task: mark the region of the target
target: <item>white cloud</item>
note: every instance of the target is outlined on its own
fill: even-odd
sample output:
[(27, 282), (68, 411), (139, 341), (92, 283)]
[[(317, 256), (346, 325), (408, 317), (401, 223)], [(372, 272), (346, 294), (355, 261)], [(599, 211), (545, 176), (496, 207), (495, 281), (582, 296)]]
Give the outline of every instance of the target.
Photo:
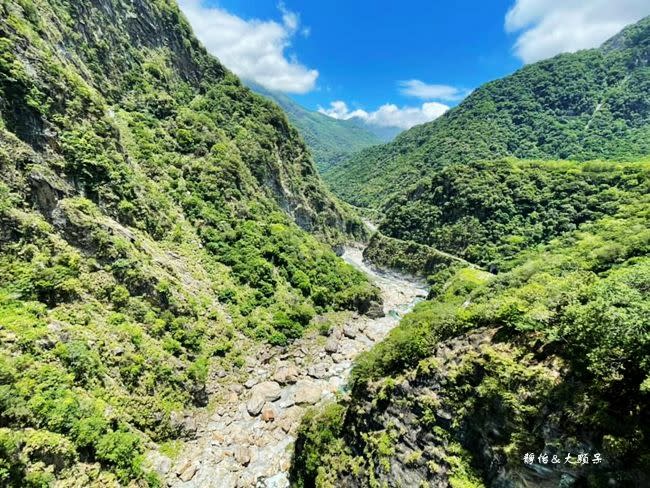
[(514, 47), (515, 54), (527, 64), (538, 60), (547, 58), (562, 52), (572, 52), (582, 49), (597, 47), (610, 37), (614, 35), (626, 25), (637, 21), (650, 13), (650, 2), (646, 0), (516, 0), (505, 16), (505, 25), (507, 32), (520, 32)]
[(403, 95), (411, 96), (427, 100), (436, 99), (448, 101), (453, 101), (462, 99), (467, 95), (467, 91), (448, 85), (432, 84), (428, 84), (416, 79), (412, 79), (412, 80), (400, 81), (399, 84), (401, 88), (400, 90)]
[(350, 111), (346, 103), (342, 101), (335, 101), (330, 103), (330, 108), (317, 107), (319, 112), (334, 118), (346, 120), (355, 117), (361, 118), (368, 123), (384, 127), (397, 127), (405, 129), (433, 120), (440, 116), (450, 108), (448, 106), (437, 102), (430, 102), (424, 103), (419, 107), (404, 107), (400, 108), (393, 104), (384, 104), (375, 111), (369, 112), (359, 109)]
[(297, 14), (286, 9), (281, 2), (278, 7), (282, 15), (282, 23), (270, 20), (245, 20), (217, 7), (202, 6), (201, 0), (180, 0), (180, 6), (190, 22), (197, 36), (211, 53), (218, 57), (223, 64), (239, 76), (256, 82), (270, 89), (290, 93), (306, 93), (313, 89), (319, 74), (317, 70), (309, 68), (301, 64), (294, 58), (286, 55), (285, 51), (290, 44), (291, 38), (299, 32), (308, 32), (308, 28), (300, 29), (300, 18)]

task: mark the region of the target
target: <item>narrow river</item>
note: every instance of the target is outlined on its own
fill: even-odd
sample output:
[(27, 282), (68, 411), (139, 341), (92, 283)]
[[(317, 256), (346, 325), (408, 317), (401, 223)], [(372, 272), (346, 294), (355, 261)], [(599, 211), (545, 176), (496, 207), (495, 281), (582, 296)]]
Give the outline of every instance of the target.
[(332, 399), (344, 388), (355, 357), (383, 338), (415, 304), (426, 296), (427, 290), (424, 284), (413, 279), (375, 270), (363, 263), (362, 248), (346, 247), (342, 258), (363, 272), (382, 290), (385, 316), (377, 318), (355, 315), (326, 337), (313, 333), (299, 340), (284, 352), (273, 353), (263, 346), (251, 344), (248, 361), (242, 372), (222, 373), (215, 377), (209, 391), (216, 405), (187, 419), (196, 429), (195, 439), (186, 442), (174, 461), (154, 451), (151, 460), (170, 486), (188, 488), (230, 488), (241, 487), (282, 488), (289, 486), (288, 473), (296, 431), (307, 408)]

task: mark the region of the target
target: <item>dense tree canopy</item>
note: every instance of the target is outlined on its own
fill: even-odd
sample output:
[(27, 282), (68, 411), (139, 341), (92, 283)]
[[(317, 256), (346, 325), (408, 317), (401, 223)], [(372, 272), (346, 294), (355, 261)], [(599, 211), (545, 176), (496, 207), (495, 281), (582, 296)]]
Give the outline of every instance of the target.
[(256, 340), (282, 346), (302, 335), (315, 314), (333, 310), (361, 310), (378, 292), (365, 278), (306, 230), (331, 243), (365, 235), (363, 225), (325, 191), (303, 142), (277, 106), (247, 89), (199, 45), (174, 1), (64, 1), (0, 0), (0, 357), (0, 486), (51, 486), (56, 480), (91, 485), (159, 484), (142, 465), (146, 443), (171, 441), (184, 434), (176, 418), (185, 408), (207, 404), (206, 382), (212, 367), (241, 368), (246, 354), (237, 343)]
[(385, 209), (393, 195), (406, 195), (422, 178), (427, 178), (445, 165), (511, 156), (526, 159), (614, 160), (619, 161), (633, 160), (650, 152), (650, 49), (648, 45), (650, 17), (628, 28), (601, 48), (560, 55), (553, 58), (526, 66), (514, 74), (479, 87), (459, 105), (436, 120), (413, 128), (401, 134), (391, 143), (362, 151), (324, 174), (325, 178), (335, 192), (347, 201), (356, 205)]

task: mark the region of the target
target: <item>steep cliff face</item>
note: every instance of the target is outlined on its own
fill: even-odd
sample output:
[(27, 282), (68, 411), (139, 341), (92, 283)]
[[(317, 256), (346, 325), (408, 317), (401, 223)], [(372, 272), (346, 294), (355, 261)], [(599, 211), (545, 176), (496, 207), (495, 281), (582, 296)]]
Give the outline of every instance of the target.
[[(3, 117), (7, 130), (40, 152), (59, 154), (67, 149), (61, 133), (82, 119), (91, 123), (113, 125), (114, 110), (140, 111), (153, 116), (169, 139), (157, 141), (167, 153), (204, 155), (217, 143), (238, 138), (249, 143), (238, 145), (241, 162), (254, 178), (249, 192), (263, 191), (287, 211), (304, 227), (331, 236), (335, 229), (363, 233), (362, 227), (348, 217), (325, 193), (300, 138), (277, 107), (251, 93), (198, 43), (174, 2), (124, 2), (100, 0), (91, 2), (52, 2), (43, 5), (29, 2), (5, 2), (4, 40)], [(78, 189), (93, 191), (80, 176), (70, 174), (79, 180)], [(193, 116), (198, 112), (214, 117), (211, 122)], [(118, 160), (126, 157), (121, 147), (114, 147)], [(117, 133), (107, 135), (105, 144), (114, 143)]]
[(4, 486), (44, 486), (57, 480), (65, 485), (157, 483), (141, 464), (145, 443), (172, 441), (186, 434), (180, 411), (207, 404), (206, 379), (221, 368), (238, 368), (243, 362), (237, 339), (243, 335), (280, 346), (301, 335), (315, 314), (336, 309), (355, 309), (377, 298), (377, 290), (322, 243), (364, 236), (363, 225), (326, 194), (304, 145), (279, 108), (248, 90), (196, 41), (174, 1), (159, 0), (1, 0), (0, 5), (0, 484)]

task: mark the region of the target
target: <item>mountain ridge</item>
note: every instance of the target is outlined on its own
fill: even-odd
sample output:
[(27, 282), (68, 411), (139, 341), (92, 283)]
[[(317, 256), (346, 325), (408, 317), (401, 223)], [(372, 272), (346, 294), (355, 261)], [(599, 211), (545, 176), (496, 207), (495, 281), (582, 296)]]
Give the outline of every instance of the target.
[[(339, 196), (357, 206), (369, 206), (379, 209), (390, 207), (389, 201), (396, 193), (393, 188), (409, 188), (421, 178), (447, 164), (508, 156), (536, 159), (570, 159), (581, 160), (614, 158), (626, 160), (647, 154), (649, 142), (647, 120), (649, 108), (647, 67), (650, 55), (646, 40), (650, 18), (646, 18), (627, 29), (612, 41), (605, 42), (602, 48), (564, 54), (526, 66), (510, 76), (489, 82), (474, 91), (462, 102), (435, 121), (417, 126), (401, 134), (391, 143), (362, 151), (325, 174), (326, 181)], [(633, 34), (638, 43), (631, 45), (628, 38)], [(552, 87), (559, 84), (563, 87), (563, 93)], [(616, 50), (611, 47), (617, 42), (622, 44)], [(615, 123), (623, 125), (612, 132)]]
[(277, 105), (249, 90), (200, 45), (175, 2), (164, 0), (84, 0), (78, 1), (2, 0), (0, 4), (0, 485), (5, 486), (161, 486), (158, 476), (145, 461), (145, 450), (173, 445), (194, 434), (186, 422), (187, 413), (206, 406), (211, 398), (205, 386), (225, 370), (237, 372), (245, 365), (249, 340), (282, 348), (312, 327), (314, 317), (379, 306), (379, 293), (365, 276), (336, 256), (329, 244), (367, 237), (363, 222), (325, 190), (303, 141)]
[(348, 156), (361, 149), (392, 140), (402, 130), (394, 127), (381, 128), (367, 123), (357, 117), (345, 120), (335, 119), (319, 112), (311, 111), (303, 107), (286, 95), (269, 90), (252, 81), (244, 81), (255, 92), (267, 97), (279, 104), (292, 122), (298, 129), (308, 145), (311, 149), (316, 165), (320, 172), (325, 172), (345, 160)]
[[(599, 49), (563, 55), (528, 66), (506, 78), (486, 84), (437, 121), (410, 129), (388, 145), (369, 148), (332, 171), (331, 185), (348, 201), (386, 213), (363, 256), (372, 263), (426, 275), (431, 290), (384, 340), (357, 358), (351, 374), (350, 393), (305, 416), (297, 439), (291, 481), (297, 487), (327, 486), (554, 487), (644, 487), (650, 485), (650, 423), (647, 406), (650, 389), (650, 165), (650, 17), (624, 29)], [(455, 260), (445, 260), (439, 249), (485, 267), (488, 272)]]

